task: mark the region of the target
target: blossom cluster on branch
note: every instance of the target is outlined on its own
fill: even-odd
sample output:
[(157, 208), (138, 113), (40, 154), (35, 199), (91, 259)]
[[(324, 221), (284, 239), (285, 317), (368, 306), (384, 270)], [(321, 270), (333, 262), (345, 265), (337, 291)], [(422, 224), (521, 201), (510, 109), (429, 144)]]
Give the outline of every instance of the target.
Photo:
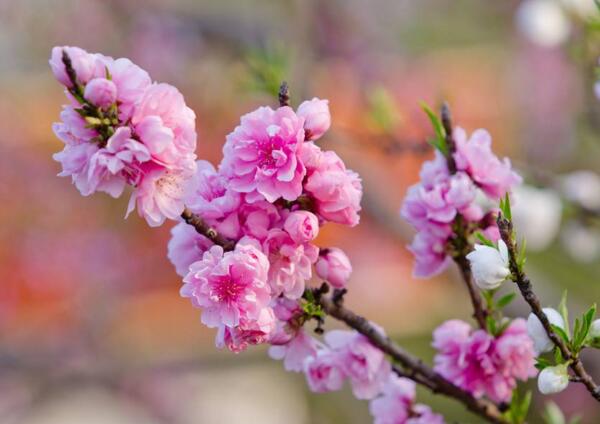
[[(200, 310), (201, 323), (216, 330), (216, 346), (239, 354), (251, 345), (268, 344), (270, 357), (282, 361), (285, 370), (304, 373), (309, 388), (316, 393), (340, 390), (347, 382), (356, 398), (369, 400), (375, 424), (441, 424), (444, 418), (415, 400), (415, 383), (458, 400), (483, 419), (496, 423), (525, 423), (530, 397), (517, 396), (517, 384), (539, 374), (538, 385), (542, 394), (562, 391), (572, 379), (583, 383), (592, 395), (600, 401), (600, 391), (578, 357), (582, 348), (600, 346), (600, 320), (594, 321), (595, 305), (570, 329), (564, 300), (559, 312), (541, 306), (524, 271), (525, 248), (515, 242), (509, 194), (522, 182), (507, 158), (500, 160), (492, 151), (490, 133), (478, 129), (469, 137), (461, 127), (453, 127), (446, 107), (439, 118), (425, 106), (435, 131), (435, 157), (421, 167), (420, 182), (409, 188), (400, 213), (418, 232), (409, 248), (415, 256), (414, 276), (427, 278), (443, 272), (452, 260), (458, 265), (472, 301), (477, 328), (457, 319), (444, 322), (433, 333), (433, 346), (436, 350), (433, 369), (411, 356), (385, 335), (384, 329), (342, 307), (352, 269), (348, 256), (338, 247), (318, 247), (315, 241), (322, 226), (333, 223), (354, 227), (360, 220), (362, 181), (334, 151), (325, 151), (317, 143), (332, 124), (327, 100), (313, 98), (292, 109), (286, 83), (281, 85), (278, 108), (263, 106), (241, 117), (240, 123), (226, 138), (219, 166), (196, 158), (195, 115), (175, 86), (153, 82), (147, 73), (127, 59), (114, 59), (73, 47), (54, 47), (49, 63), (57, 80), (64, 86), (68, 101), (53, 129), (65, 148), (54, 157), (84, 197), (100, 190), (118, 198), (130, 186), (131, 196), (127, 214), (135, 208), (150, 226), (159, 226), (169, 219), (174, 221), (167, 255), (184, 282), (179, 293)], [(498, 286), (511, 279), (533, 311), (527, 320), (504, 317), (503, 310), (515, 297), (515, 292), (496, 298)], [(345, 322), (352, 330), (323, 330), (326, 316)], [(308, 322), (316, 323), (315, 336), (305, 327)], [(315, 276), (325, 283), (312, 287)], [(553, 361), (541, 355), (553, 351)]]

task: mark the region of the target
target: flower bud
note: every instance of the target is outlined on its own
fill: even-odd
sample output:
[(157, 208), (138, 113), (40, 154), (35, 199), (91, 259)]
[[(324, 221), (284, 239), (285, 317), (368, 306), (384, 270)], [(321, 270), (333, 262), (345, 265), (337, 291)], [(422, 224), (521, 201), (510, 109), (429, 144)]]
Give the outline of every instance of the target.
[(291, 212), (284, 223), (284, 229), (296, 243), (302, 244), (315, 239), (319, 231), (319, 222), (317, 216), (310, 212), (301, 210), (297, 211)]
[(592, 322), (588, 335), (588, 339), (590, 343), (593, 347), (599, 348), (600, 346), (600, 319), (597, 319)]
[(346, 255), (341, 249), (335, 248), (327, 248), (324, 254), (321, 254), (315, 265), (317, 275), (331, 284), (335, 288), (344, 288), (352, 272), (352, 267), (350, 261)]
[(498, 245), (498, 249), (488, 246), (475, 244), (475, 250), (466, 256), (470, 262), (475, 282), (482, 290), (490, 290), (499, 287), (502, 282), (511, 274), (508, 265), (508, 253), (506, 245), (503, 240), (499, 240)]
[(331, 117), (328, 105), (328, 100), (322, 100), (315, 97), (309, 101), (304, 101), (298, 108), (297, 115), (305, 119), (304, 128), (306, 132), (306, 139), (307, 141), (319, 139), (329, 128), (331, 124)]
[(538, 379), (538, 389), (543, 394), (551, 394), (563, 391), (569, 385), (569, 378), (566, 363), (561, 365), (553, 366), (544, 368), (539, 374)]
[[(538, 354), (551, 351), (554, 345), (548, 336), (542, 324), (536, 315), (531, 312), (527, 320), (527, 330), (530, 337), (534, 343), (534, 348), (537, 353)], [(552, 308), (543, 308), (543, 310), (550, 323), (564, 329), (565, 325), (563, 318), (559, 312)]]
[(73, 85), (67, 73), (63, 60), (63, 51), (65, 51), (69, 57), (79, 83), (85, 83), (91, 79), (97, 67), (97, 61), (95, 56), (78, 47), (70, 47), (66, 46), (62, 47), (57, 46), (52, 49), (51, 57), (49, 61), (52, 71), (55, 77), (60, 83), (66, 87), (71, 88)]
[(84, 95), (86, 100), (99, 107), (105, 107), (109, 106), (115, 102), (117, 97), (117, 87), (113, 82), (105, 78), (94, 78), (86, 85)]

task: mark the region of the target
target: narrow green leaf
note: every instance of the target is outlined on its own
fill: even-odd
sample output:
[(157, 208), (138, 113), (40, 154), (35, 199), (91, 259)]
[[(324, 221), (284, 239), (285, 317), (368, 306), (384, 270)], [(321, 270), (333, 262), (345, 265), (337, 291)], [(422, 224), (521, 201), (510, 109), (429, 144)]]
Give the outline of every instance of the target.
[(504, 216), (508, 221), (512, 221), (512, 213), (511, 209), (509, 193), (506, 193), (505, 197), (501, 200), (500, 204), (500, 208)]
[(445, 131), (442, 124), (441, 120), (439, 118), (431, 109), (425, 102), (420, 102), (421, 107), (427, 115), (433, 127), (436, 137), (436, 141), (434, 142), (430, 141), (429, 143), (434, 147), (440, 151), (444, 156), (448, 156), (449, 152), (448, 147), (446, 143), (445, 136)]
[(521, 240), (520, 248), (518, 254), (517, 262), (518, 268), (522, 270), (526, 261), (526, 240), (523, 236), (522, 242)]
[(553, 324), (550, 324), (555, 333), (556, 333), (567, 343), (569, 343), (569, 337), (563, 328), (560, 327)]
[(567, 304), (567, 291), (566, 288), (563, 292), (558, 308), (559, 312), (561, 315), (564, 321), (565, 325), (565, 332), (570, 336), (569, 320), (569, 316)]
[(488, 315), (486, 318), (486, 326), (489, 333), (493, 335), (496, 335), (497, 328), (496, 327), (496, 322), (494, 318), (492, 316)]
[(525, 422), (531, 403), (532, 395), (532, 393), (529, 389), (525, 394), (519, 406), (519, 411), (518, 418), (521, 423)]
[(543, 419), (546, 424), (565, 424), (565, 418), (561, 410), (554, 402), (549, 402), (545, 404), (545, 409), (542, 415)]
[(484, 245), (491, 247), (496, 248), (496, 247), (492, 241), (487, 238), (484, 234), (478, 231), (478, 232), (475, 233), (475, 235), (480, 242)]
[(496, 304), (499, 309), (503, 308), (508, 305), (513, 301), (517, 294), (513, 292), (503, 296), (498, 300)]

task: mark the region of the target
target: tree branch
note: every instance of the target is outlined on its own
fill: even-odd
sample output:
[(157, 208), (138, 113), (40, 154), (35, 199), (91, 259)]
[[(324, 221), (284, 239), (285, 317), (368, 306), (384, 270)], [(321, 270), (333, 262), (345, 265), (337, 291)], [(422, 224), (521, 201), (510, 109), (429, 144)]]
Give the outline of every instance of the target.
[(217, 245), (221, 246), (226, 251), (232, 251), (235, 247), (235, 241), (227, 239), (220, 234), (213, 228), (208, 225), (199, 215), (193, 213), (186, 207), (181, 215), (186, 223), (194, 227), (198, 233), (204, 236)]
[(543, 312), (541, 304), (537, 296), (532, 289), (532, 285), (529, 279), (518, 265), (517, 256), (518, 251), (516, 242), (513, 235), (513, 226), (511, 221), (499, 214), (497, 222), (501, 237), (507, 247), (512, 281), (516, 283), (524, 299), (529, 305), (531, 310), (540, 321), (549, 338), (560, 351), (564, 359), (570, 361), (569, 366), (577, 378), (597, 401), (600, 401), (600, 389), (585, 369), (577, 354), (573, 354), (565, 342), (553, 329), (545, 313)]
[(498, 406), (488, 400), (475, 398), (468, 392), (455, 385), (424, 364), (421, 359), (414, 357), (392, 341), (366, 319), (345, 308), (341, 303), (335, 303), (331, 298), (324, 296), (315, 296), (315, 301), (319, 303), (327, 314), (343, 322), (369, 339), (371, 343), (403, 366), (408, 371), (403, 371), (397, 368), (393, 370), (400, 375), (406, 377), (430, 389), (432, 392), (442, 394), (455, 399), (462, 403), (471, 411), (490, 422), (498, 424), (505, 424), (509, 422), (504, 419)]

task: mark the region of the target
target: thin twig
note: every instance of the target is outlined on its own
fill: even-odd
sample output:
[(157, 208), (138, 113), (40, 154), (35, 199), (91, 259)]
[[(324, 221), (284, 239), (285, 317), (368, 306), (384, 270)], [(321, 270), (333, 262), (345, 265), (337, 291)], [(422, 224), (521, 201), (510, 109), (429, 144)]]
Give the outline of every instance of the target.
[(280, 88), (278, 94), (279, 103), (281, 107), (288, 106), (289, 106), (290, 102), (289, 87), (287, 82), (283, 81), (280, 86)]
[(326, 296), (319, 296), (316, 300), (327, 314), (345, 323), (350, 327), (367, 337), (372, 344), (388, 355), (408, 371), (398, 370), (401, 374), (430, 389), (435, 393), (443, 394), (462, 402), (469, 410), (492, 423), (507, 424), (498, 406), (489, 400), (476, 398), (471, 394), (455, 385), (424, 364), (421, 359), (414, 357), (392, 341), (389, 337), (385, 336), (370, 321), (346, 308), (340, 302), (336, 303), (330, 298)]
[(597, 401), (600, 401), (600, 389), (585, 369), (578, 355), (571, 352), (564, 340), (555, 332), (542, 308), (541, 304), (537, 296), (532, 289), (532, 285), (529, 279), (518, 264), (518, 250), (516, 242), (513, 235), (513, 226), (511, 221), (499, 214), (497, 222), (501, 237), (507, 247), (512, 281), (516, 283), (524, 299), (529, 305), (531, 310), (540, 321), (548, 336), (553, 343), (560, 351), (563, 358), (569, 362), (569, 366), (577, 378)]
[(194, 227), (198, 233), (209, 239), (214, 243), (222, 247), (226, 251), (232, 251), (235, 247), (235, 241), (228, 239), (220, 234), (213, 228), (208, 225), (199, 215), (193, 213), (186, 207), (181, 215), (186, 223)]

